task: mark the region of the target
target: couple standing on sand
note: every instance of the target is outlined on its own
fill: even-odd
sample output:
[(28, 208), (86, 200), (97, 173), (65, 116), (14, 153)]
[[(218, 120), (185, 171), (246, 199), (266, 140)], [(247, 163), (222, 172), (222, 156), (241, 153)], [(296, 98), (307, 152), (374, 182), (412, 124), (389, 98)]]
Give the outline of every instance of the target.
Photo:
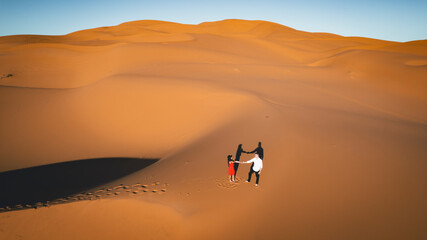
[[(228, 167), (229, 165), (228, 173), (230, 177), (230, 182), (235, 182), (235, 178), (239, 165), (239, 163), (252, 163), (246, 182), (250, 182), (251, 180), (252, 174), (255, 173), (256, 177), (256, 182), (255, 186), (258, 186), (260, 174), (263, 167), (264, 152), (260, 142), (259, 141), (258, 146), (255, 150), (254, 150), (250, 152), (247, 152), (242, 149), (242, 144), (239, 144), (237, 149), (236, 156), (236, 157), (233, 161), (232, 156), (233, 155), (228, 155), (227, 157)], [(242, 151), (244, 153), (250, 154), (255, 153), (255, 157), (248, 161), (244, 162), (239, 162)]]

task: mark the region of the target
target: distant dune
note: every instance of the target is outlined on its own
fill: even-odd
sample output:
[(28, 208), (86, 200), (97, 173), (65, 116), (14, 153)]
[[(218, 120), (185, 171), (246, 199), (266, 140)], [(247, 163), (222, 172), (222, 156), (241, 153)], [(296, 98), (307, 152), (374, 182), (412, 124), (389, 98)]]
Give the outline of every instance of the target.
[[(74, 32), (63, 36), (21, 35), (0, 37), (0, 176), (9, 178), (14, 170), (59, 163), (82, 159), (125, 157), (161, 160), (153, 164), (123, 177), (106, 176), (105, 172), (114, 169), (106, 165), (92, 166), (93, 176), (102, 175), (111, 182), (95, 187), (89, 184), (83, 193), (34, 205), (23, 202), (8, 207), (2, 206), (2, 200), (19, 199), (12, 196), (0, 197), (0, 239), (328, 239), (426, 239), (427, 155), (427, 40), (400, 43), (360, 37), (345, 37), (328, 33), (311, 33), (264, 21), (228, 20), (190, 25), (162, 21), (144, 20)], [(238, 183), (229, 183), (227, 177), (226, 155), (235, 153), (238, 144), (243, 144), (243, 150), (253, 150), (261, 140), (266, 155), (259, 187), (245, 181), (250, 165), (239, 166)], [(28, 191), (25, 181), (38, 181), (36, 177), (31, 177), (18, 184), (1, 185), (23, 189), (6, 189), (8, 194)], [(253, 156), (244, 154), (241, 160), (249, 160)], [(64, 193), (70, 190), (64, 183)]]

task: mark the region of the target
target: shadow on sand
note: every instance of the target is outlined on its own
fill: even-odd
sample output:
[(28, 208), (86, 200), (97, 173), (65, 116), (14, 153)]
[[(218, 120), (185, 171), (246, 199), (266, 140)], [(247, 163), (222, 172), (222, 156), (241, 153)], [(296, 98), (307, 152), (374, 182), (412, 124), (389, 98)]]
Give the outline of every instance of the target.
[(140, 170), (158, 161), (160, 159), (118, 158), (98, 158), (96, 159), (88, 159), (65, 162), (9, 171), (0, 173), (0, 208), (7, 210), (16, 209), (16, 205), (26, 207), (35, 206), (36, 203), (43, 203), (84, 191), (112, 181)]

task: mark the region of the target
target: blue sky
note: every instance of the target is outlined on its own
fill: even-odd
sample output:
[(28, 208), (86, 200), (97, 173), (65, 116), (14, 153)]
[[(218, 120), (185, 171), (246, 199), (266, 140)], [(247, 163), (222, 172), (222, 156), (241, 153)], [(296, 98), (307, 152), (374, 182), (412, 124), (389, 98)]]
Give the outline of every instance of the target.
[(402, 0), (361, 0), (357, 1), (331, 0), (318, 1), (314, 0), (264, 0), (260, 1), (248, 0), (227, 0), (205, 1), (183, 0), (68, 0), (0, 0), (0, 36), (20, 34), (38, 34), (55, 35), (66, 34), (74, 31), (96, 27), (116, 25), (128, 21), (150, 19), (171, 21), (180, 23), (197, 24), (201, 22), (228, 19), (266, 20), (279, 23), (300, 30), (315, 32), (328, 32), (348, 36), (359, 36), (398, 41), (405, 41), (427, 39), (427, 0), (420, 1)]

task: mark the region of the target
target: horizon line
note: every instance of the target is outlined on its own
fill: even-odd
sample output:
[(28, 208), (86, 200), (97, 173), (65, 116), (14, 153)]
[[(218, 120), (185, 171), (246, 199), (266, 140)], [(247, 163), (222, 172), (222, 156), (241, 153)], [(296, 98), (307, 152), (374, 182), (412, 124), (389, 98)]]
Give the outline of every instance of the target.
[(324, 33), (336, 35), (341, 37), (350, 38), (362, 38), (378, 40), (390, 42), (403, 43), (422, 41), (427, 40), (427, 39), (418, 39), (406, 41), (389, 40), (378, 38), (361, 36), (359, 35), (344, 35), (331, 32), (321, 31), (310, 31), (302, 30), (292, 27), (276, 22), (267, 20), (257, 19), (252, 19), (230, 18), (225, 19), (209, 21), (204, 21), (196, 23), (185, 23), (176, 21), (153, 19), (148, 19), (132, 20), (121, 22), (117, 24), (111, 25), (105, 25), (81, 29), (63, 34), (49, 34), (27, 33), (18, 34), (4, 35), (0, 35), (0, 37), (23, 36), (65, 36), (76, 32), (94, 29), (101, 28), (118, 26), (127, 23), (143, 21), (155, 21), (167, 23), (174, 23), (184, 25), (189, 25), (196, 26), (205, 23), (210, 23), (221, 22), (230, 20), (245, 21), (251, 21), (255, 22), (256, 21), (272, 23), (288, 28), (298, 31), (310, 33)]

